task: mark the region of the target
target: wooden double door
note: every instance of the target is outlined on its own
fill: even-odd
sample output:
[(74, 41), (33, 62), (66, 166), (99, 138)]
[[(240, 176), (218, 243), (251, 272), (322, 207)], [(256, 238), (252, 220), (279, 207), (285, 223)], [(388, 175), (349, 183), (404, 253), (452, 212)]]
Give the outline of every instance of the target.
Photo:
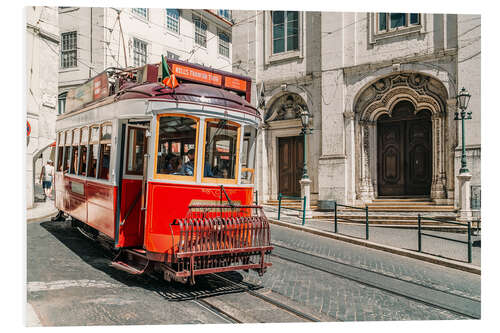
[(279, 193), (289, 196), (300, 196), (301, 190), (299, 181), (302, 177), (303, 171), (304, 154), (303, 149), (303, 136), (296, 136), (294, 137), (284, 137), (278, 139), (278, 164), (278, 171)]
[(400, 102), (395, 108), (391, 117), (384, 115), (380, 117), (377, 123), (378, 149), (377, 171), (378, 175), (378, 196), (429, 196), (432, 179), (432, 132), (431, 113), (426, 110), (421, 111), (415, 116), (413, 104), (406, 102)]

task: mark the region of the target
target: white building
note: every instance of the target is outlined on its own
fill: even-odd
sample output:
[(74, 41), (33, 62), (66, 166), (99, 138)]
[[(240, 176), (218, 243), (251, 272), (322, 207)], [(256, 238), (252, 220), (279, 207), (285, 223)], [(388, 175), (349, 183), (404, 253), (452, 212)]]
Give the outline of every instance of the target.
[(140, 8), (101, 8), (79, 7), (59, 7), (59, 22), (61, 38), (61, 58), (59, 72), (60, 106), (64, 107), (65, 94), (70, 88), (82, 83), (109, 67), (125, 68), (142, 66), (147, 63), (159, 63), (162, 56), (187, 61), (222, 70), (231, 71), (232, 60), (232, 24), (231, 11), (225, 10), (158, 9)]
[(457, 181), (461, 152), (461, 126), (454, 118), (456, 110), (456, 94), (463, 85), (472, 95), (467, 111), (472, 111), (472, 120), (466, 120), (467, 165), (472, 173), (472, 186), (480, 186), (480, 101), (481, 19), (479, 15), (432, 14), (416, 13), (361, 13), (262, 11), (232, 11), (235, 22), (245, 22), (233, 29), (234, 49), (232, 71), (252, 76), (255, 81), (254, 102), (263, 109), (265, 122), (260, 134), (258, 180), (259, 191), (263, 199), (275, 199), (278, 193), (299, 195), (303, 156), (300, 113), (307, 109), (313, 116), (311, 126), (314, 130), (307, 143), (307, 168), (311, 181), (312, 201), (322, 208), (331, 208), (334, 201), (350, 204), (367, 204), (377, 198), (392, 197), (428, 198), (438, 205), (458, 205)]
[(42, 164), (51, 157), (51, 149), (47, 149), (55, 140), (55, 119), (57, 112), (58, 81), (57, 77), (59, 57), (59, 42), (58, 11), (56, 7), (31, 7), (26, 7), (26, 83), (27, 121), (31, 130), (27, 139), (26, 156), (26, 180), (27, 208), (33, 207), (35, 190), (35, 179), (38, 180)]

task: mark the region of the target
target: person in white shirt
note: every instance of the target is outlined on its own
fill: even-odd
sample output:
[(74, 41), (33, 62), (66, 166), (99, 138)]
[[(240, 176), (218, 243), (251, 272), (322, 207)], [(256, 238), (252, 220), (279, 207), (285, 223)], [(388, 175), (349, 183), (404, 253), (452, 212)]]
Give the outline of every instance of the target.
[(44, 167), (43, 165), (40, 175), (40, 182), (42, 185), (44, 190), (45, 196), (45, 198), (50, 197), (48, 198), (53, 199), (51, 194), (52, 190), (52, 184), (54, 176), (54, 171), (53, 162), (49, 159)]

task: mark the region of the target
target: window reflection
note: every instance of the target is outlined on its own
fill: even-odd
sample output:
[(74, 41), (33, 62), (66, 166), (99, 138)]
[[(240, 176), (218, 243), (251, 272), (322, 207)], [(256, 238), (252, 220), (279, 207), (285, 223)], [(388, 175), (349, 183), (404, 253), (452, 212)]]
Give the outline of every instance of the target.
[(206, 140), (204, 173), (204, 177), (211, 177), (229, 179), (236, 179), (236, 158), (237, 152), (238, 126), (222, 119), (208, 121), (206, 127)]
[(191, 118), (179, 116), (165, 116), (160, 117), (158, 130), (157, 155), (157, 174), (193, 176), (195, 171), (196, 141), (197, 121)]

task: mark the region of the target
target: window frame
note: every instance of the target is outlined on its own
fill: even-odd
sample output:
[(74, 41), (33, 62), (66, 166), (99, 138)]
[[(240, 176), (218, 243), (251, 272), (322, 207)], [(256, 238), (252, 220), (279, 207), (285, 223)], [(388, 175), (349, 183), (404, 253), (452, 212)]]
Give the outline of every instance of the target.
[[(87, 158), (86, 177), (89, 178), (98, 180), (98, 171), (100, 167), (100, 146), (101, 128), (99, 124), (92, 124), (88, 126), (89, 130), (89, 138), (87, 146)], [(90, 155), (91, 150), (90, 146), (93, 145), (97, 145), (97, 154), (95, 172), (95, 176), (88, 176), (90, 163), (91, 162)], [(92, 128), (98, 128), (97, 141), (93, 141), (92, 138)]]
[[(126, 138), (127, 142), (126, 145), (125, 164), (124, 171), (124, 175), (131, 176), (143, 176), (143, 170), (137, 171), (128, 171), (129, 162), (130, 140), (130, 133), (131, 129), (138, 130), (144, 130), (143, 153), (147, 153), (148, 146), (148, 142), (147, 131), (148, 127), (144, 126), (135, 125), (131, 125), (127, 124), (126, 134)], [(143, 155), (143, 168), (146, 161), (146, 159)], [(134, 139), (134, 144), (136, 141), (137, 133)]]
[[(230, 43), (231, 45), (231, 39), (230, 35), (226, 31), (219, 29), (218, 30), (218, 55), (228, 58), (230, 58), (231, 54)], [(222, 53), (221, 52), (221, 47), (223, 48), (227, 48), (227, 55)], [(221, 40), (221, 35), (223, 35), (227, 37), (227, 41), (224, 41), (222, 38)], [(222, 42), (228, 43), (227, 44), (227, 46), (223, 45)]]
[(204, 126), (203, 149), (202, 160), (203, 162), (201, 182), (204, 183), (209, 183), (232, 184), (237, 184), (240, 177), (239, 175), (240, 169), (240, 154), (241, 146), (240, 148), (241, 133), (242, 125), (236, 122), (226, 119), (228, 125), (236, 126), (238, 127), (237, 134), (236, 146), (235, 167), (234, 174), (235, 178), (227, 179), (228, 178), (205, 177), (204, 176), (205, 159), (206, 149), (206, 140), (208, 127), (208, 123), (211, 122), (225, 120), (224, 118), (204, 118)]
[[(196, 182), (197, 176), (198, 161), (199, 149), (199, 144), (200, 126), (201, 118), (190, 115), (177, 113), (163, 113), (156, 116), (156, 129), (154, 149), (154, 158), (153, 179), (158, 180), (171, 180), (192, 182)], [(160, 119), (163, 117), (181, 117), (193, 119), (196, 123), (195, 150), (195, 160), (193, 172), (192, 176), (187, 175), (183, 175), (163, 174), (157, 172), (158, 156), (159, 130)]]
[[(135, 8), (131, 8), (131, 10), (132, 14), (144, 20), (149, 21), (149, 8), (145, 8), (133, 7)], [(145, 11), (145, 15), (143, 14), (142, 9), (146, 10)]]
[[(60, 40), (61, 40), (60, 45), (61, 45), (60, 52), (60, 57), (59, 68), (62, 69), (73, 69), (78, 68), (78, 34), (77, 30), (73, 30), (75, 31), (69, 31), (61, 33)], [(74, 33), (74, 48), (72, 48), (64, 49), (64, 37), (69, 35), (73, 35)], [(72, 54), (74, 51), (74, 60), (69, 61), (68, 60), (66, 65), (64, 64), (63, 57), (66, 54)], [(70, 44), (70, 40), (66, 43)]]
[[(89, 148), (90, 134), (90, 126), (84, 126), (80, 128), (80, 143), (78, 147), (78, 155), (79, 153), (78, 160), (78, 168), (77, 175), (79, 176), (86, 177), (87, 173), (88, 159)], [(86, 159), (85, 170), (81, 170), (82, 168), (82, 163), (83, 159), (82, 148), (84, 145), (86, 148), (85, 157)], [(86, 142), (82, 142), (83, 138), (83, 134), (85, 130), (86, 131), (88, 136), (87, 135), (87, 140)], [(85, 175), (81, 174), (85, 171)]]
[[(99, 125), (99, 132), (98, 155), (98, 159), (96, 175), (96, 179), (103, 181), (108, 181), (108, 182), (112, 180), (111, 175), (111, 163), (112, 159), (113, 143), (112, 139), (113, 135), (113, 126), (112, 122), (105, 122), (100, 124)], [(110, 145), (109, 157), (108, 174), (108, 178), (101, 178), (102, 166), (101, 160), (103, 159), (104, 153), (102, 149), (102, 145), (106, 145), (106, 143)], [(103, 129), (107, 126), (111, 126), (110, 138), (105, 140), (102, 139), (103, 133)]]
[[(206, 22), (200, 17), (193, 15), (194, 31), (194, 39), (195, 45), (199, 45), (198, 46), (203, 48), (207, 48), (207, 44), (208, 40), (207, 35), (208, 27), (208, 23)], [(197, 40), (198, 35), (202, 35), (200, 36), (204, 38), (204, 44), (202, 44)], [(204, 25), (205, 27), (203, 30), (202, 28), (197, 26), (198, 21), (200, 25)], [(200, 29), (203, 33), (203, 34), (199, 32)]]
[[(369, 43), (374, 45), (377, 41), (397, 36), (401, 36), (413, 34), (421, 34), (427, 32), (427, 26), (426, 22), (427, 16), (423, 13), (405, 13), (406, 15), (407, 25), (394, 28), (390, 30), (390, 22), (387, 15), (391, 13), (386, 13), (386, 25), (389, 29), (387, 30), (380, 30), (380, 14), (383, 14), (383, 12), (375, 12), (371, 13), (367, 13), (368, 18), (370, 22), (369, 25)], [(411, 14), (418, 14), (418, 24), (409, 24)]]
[[(422, 17), (421, 13), (400, 13), (382, 12), (376, 12), (376, 33), (381, 34), (388, 33), (396, 31), (406, 30), (406, 29), (422, 25)], [(391, 29), (391, 14), (405, 14), (405, 24), (402, 26), (398, 26)], [(380, 29), (380, 18), (383, 13), (385, 15), (386, 25), (386, 29)], [(412, 14), (418, 14), (418, 23), (412, 23), (410, 22)]]
[[(275, 52), (274, 47), (274, 27), (275, 25), (273, 21), (273, 14), (279, 11), (271, 11), (271, 55), (279, 55), (291, 52), (297, 52), (300, 48), (300, 11), (280, 11), (283, 12), (283, 30), (284, 36), (283, 34), (284, 44), (284, 50), (280, 52)], [(297, 47), (296, 49), (288, 50), (288, 26), (287, 13), (290, 12), (297, 12)]]
[[(77, 175), (78, 173), (78, 165), (77, 163), (76, 168), (73, 169), (75, 161), (79, 161), (79, 150), (81, 135), (81, 129), (78, 127), (71, 129), (72, 135), (72, 137), (70, 153), (70, 167), (68, 173), (73, 175)], [(75, 152), (75, 146), (76, 148), (76, 156), (74, 156)], [(75, 158), (73, 161), (73, 157)]]
[[(178, 35), (180, 34), (180, 21), (181, 13), (180, 9), (172, 8), (166, 8), (165, 11), (166, 18), (165, 21), (166, 29), (171, 32)], [(171, 15), (169, 15), (169, 11), (175, 11), (173, 10), (177, 11), (177, 18), (176, 18)], [(169, 26), (169, 22), (173, 22), (177, 25), (177, 29), (174, 29)]]
[[(140, 67), (146, 65), (148, 62), (148, 47), (149, 43), (143, 40), (136, 37), (133, 37), (133, 56), (134, 66), (136, 67)], [(138, 45), (140, 43), (144, 44), (145, 48), (144, 50), (144, 54), (142, 54), (135, 51), (140, 49), (141, 48), (136, 48), (136, 41)], [(145, 57), (144, 58), (144, 63), (140, 63), (141, 56)]]

